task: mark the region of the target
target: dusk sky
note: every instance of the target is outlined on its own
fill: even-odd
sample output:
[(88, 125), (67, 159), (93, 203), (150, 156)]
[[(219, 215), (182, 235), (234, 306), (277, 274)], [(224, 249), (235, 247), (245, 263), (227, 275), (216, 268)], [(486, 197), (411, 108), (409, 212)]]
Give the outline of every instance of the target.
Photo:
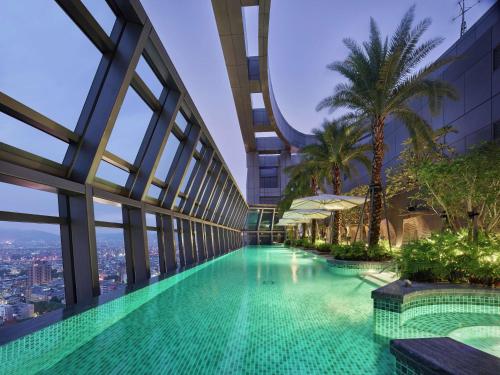
[[(308, 132), (331, 115), (326, 112), (317, 113), (314, 108), (322, 98), (330, 94), (339, 77), (326, 69), (328, 63), (346, 57), (346, 50), (342, 43), (344, 36), (363, 42), (367, 37), (370, 15), (376, 19), (384, 35), (393, 31), (403, 14), (412, 4), (416, 3), (417, 20), (430, 16), (434, 22), (425, 37), (443, 36), (446, 40), (429, 59), (434, 60), (457, 40), (461, 23), (451, 19), (458, 14), (457, 0), (359, 0), (351, 1), (329, 0), (272, 0), (269, 41), (270, 66), (276, 98), (288, 122), (303, 132)], [(69, 128), (74, 129), (101, 55), (52, 0), (0, 0), (0, 90)], [(179, 73), (241, 189), (245, 193), (246, 168), (245, 153), (210, 0), (143, 0), (142, 2)], [(0, 141), (57, 161), (62, 160), (67, 145), (0, 113)], [(119, 116), (116, 131), (112, 135), (108, 149), (129, 160), (138, 148), (136, 133), (145, 130), (150, 113), (133, 92), (129, 92), (125, 100), (126, 107)], [(44, 214), (56, 214), (55, 200), (43, 198), (47, 193), (25, 195), (16, 188), (0, 183), (0, 210), (19, 211)], [(84, 0), (106, 31), (111, 30), (114, 17), (102, 0)], [(483, 0), (466, 15), (470, 26), (493, 4), (495, 0)], [(257, 22), (251, 11), (246, 24), (255, 40), (248, 40), (250, 50), (256, 50)]]

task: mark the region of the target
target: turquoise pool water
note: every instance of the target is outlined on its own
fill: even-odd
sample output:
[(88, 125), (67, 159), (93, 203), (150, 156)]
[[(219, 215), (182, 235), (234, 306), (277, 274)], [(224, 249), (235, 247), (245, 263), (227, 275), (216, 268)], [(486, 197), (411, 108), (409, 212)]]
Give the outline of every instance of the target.
[[(394, 364), (385, 340), (375, 340), (373, 332), (373, 308), (370, 293), (376, 287), (363, 281), (353, 271), (331, 268), (325, 261), (305, 252), (278, 247), (250, 247), (244, 248), (76, 316), (4, 346), (0, 347), (0, 373), (95, 374), (147, 374), (160, 373), (185, 374), (391, 374)], [(457, 333), (470, 340), (470, 336), (464, 331)]]

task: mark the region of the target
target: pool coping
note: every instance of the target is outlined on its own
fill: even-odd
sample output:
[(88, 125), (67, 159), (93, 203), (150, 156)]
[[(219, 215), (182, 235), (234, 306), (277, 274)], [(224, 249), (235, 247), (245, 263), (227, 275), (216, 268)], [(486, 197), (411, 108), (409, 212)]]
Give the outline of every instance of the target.
[(467, 345), (448, 337), (440, 337), (436, 338), (398, 339), (391, 340), (390, 345), (390, 351), (396, 359), (396, 374), (414, 373), (419, 374), (442, 374), (473, 375), (477, 374), (488, 375), (498, 374), (500, 370), (500, 358)]
[(65, 320), (92, 309), (159, 282), (172, 277), (195, 267), (214, 260), (241, 249), (242, 247), (192, 263), (163, 274), (152, 277), (149, 280), (134, 284), (128, 284), (123, 286), (112, 292), (93, 297), (88, 303), (80, 306), (77, 305), (58, 309), (47, 313), (39, 317), (23, 321), (15, 324), (5, 326), (0, 326), (0, 347), (21, 338), (41, 330), (49, 326)]
[(397, 280), (373, 291), (371, 295), (372, 299), (389, 299), (395, 302), (405, 303), (406, 302), (413, 297), (420, 296), (427, 296), (436, 295), (440, 296), (449, 294), (456, 295), (492, 296), (500, 298), (500, 289), (481, 285), (471, 284), (434, 283), (413, 282), (409, 285), (403, 280)]

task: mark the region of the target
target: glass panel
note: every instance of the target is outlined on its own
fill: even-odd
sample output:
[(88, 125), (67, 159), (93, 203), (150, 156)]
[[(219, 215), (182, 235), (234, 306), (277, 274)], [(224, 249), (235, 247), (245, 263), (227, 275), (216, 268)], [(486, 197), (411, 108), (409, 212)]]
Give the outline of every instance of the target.
[(263, 97), (262, 93), (251, 93), (251, 100), (252, 108), (255, 109), (265, 108)]
[(156, 227), (157, 225), (156, 219), (156, 215), (151, 213), (146, 213), (146, 224), (147, 226)]
[(204, 146), (202, 142), (200, 141), (199, 140), (196, 146), (196, 151), (200, 153), (201, 153)]
[(129, 177), (129, 173), (104, 161), (101, 161), (97, 171), (96, 176), (105, 180), (112, 182), (121, 186), (125, 186), (128, 178)]
[(249, 210), (247, 216), (245, 227), (246, 230), (257, 230), (257, 227), (259, 215), (259, 210)]
[(103, 221), (117, 223), (123, 223), (123, 219), (122, 210), (121, 206), (117, 203), (113, 204), (104, 203), (94, 198), (94, 216), (96, 221)]
[(247, 56), (258, 56), (258, 18), (259, 6), (246, 6), (242, 8), (242, 12), (244, 25), (245, 41), (246, 50)]
[(53, 193), (0, 182), (0, 211), (6, 211), (35, 214), (53, 216), (59, 216), (57, 195)]
[(156, 75), (142, 55), (136, 68), (136, 71), (149, 88), (158, 99), (163, 89), (163, 86)]
[(261, 166), (260, 171), (260, 187), (263, 188), (277, 188), (278, 186), (278, 168), (274, 167), (268, 167), (262, 168)]
[(168, 138), (167, 142), (155, 173), (155, 175), (159, 180), (165, 181), (169, 170), (178, 148), (180, 144), (180, 142), (175, 135), (171, 133)]
[(89, 40), (54, 1), (30, 1), (28, 6), (25, 1), (11, 0), (2, 0), (1, 4), (0, 19), (0, 49), (1, 53), (0, 76), (0, 91), (31, 107), (37, 111), (71, 129), (75, 127), (102, 55)]
[(197, 160), (193, 157), (190, 161), (185, 175), (182, 182), (181, 181), (181, 186), (180, 191), (185, 193), (186, 191), (187, 185), (189, 181), (191, 175), (197, 163)]
[(116, 17), (105, 1), (95, 0), (82, 0), (83, 3), (107, 34), (110, 35), (115, 21)]
[(177, 196), (174, 202), (174, 208), (175, 210), (179, 210), (182, 206), (183, 202), (183, 199), (179, 196)]
[[(57, 162), (62, 162), (68, 147), (68, 144), (22, 122), (1, 112), (0, 113), (0, 141), (15, 147), (32, 153)], [(0, 66), (1, 71), (1, 63)]]
[(118, 228), (110, 228), (96, 227), (96, 239), (99, 277), (101, 292), (103, 294), (114, 291), (127, 283), (127, 278), (123, 230)]
[(112, 132), (108, 143), (106, 149), (133, 164), (143, 139), (152, 116), (152, 111), (133, 89), (129, 87)]
[(261, 220), (259, 227), (259, 230), (271, 230), (272, 219), (273, 215), (272, 211), (263, 211), (262, 217)]
[(48, 312), (65, 307), (65, 297), (62, 254), (60, 241), (59, 226), (46, 224), (0, 222), (0, 326), (4, 324), (12, 324), (43, 315)]
[(175, 122), (182, 132), (184, 132), (186, 128), (188, 123), (186, 118), (185, 117), (181, 112), (182, 111), (178, 111), (175, 121)]
[(151, 184), (149, 189), (148, 192), (148, 196), (149, 196), (155, 199), (158, 199), (161, 193), (162, 189), (158, 187), (155, 185)]
[(148, 241), (148, 251), (150, 263), (150, 270), (151, 278), (160, 274), (159, 259), (158, 244), (157, 231), (147, 231)]

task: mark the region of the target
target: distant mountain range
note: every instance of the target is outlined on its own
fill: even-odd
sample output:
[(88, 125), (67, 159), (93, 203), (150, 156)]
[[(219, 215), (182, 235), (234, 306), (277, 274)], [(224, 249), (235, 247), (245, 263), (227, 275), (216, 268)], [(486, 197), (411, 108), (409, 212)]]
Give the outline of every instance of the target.
[(57, 234), (47, 232), (38, 230), (23, 230), (11, 228), (0, 228), (0, 242), (10, 241), (15, 242), (23, 242), (42, 241), (51, 242), (55, 241), (59, 241), (59, 235)]
[[(0, 228), (0, 242), (10, 241), (13, 242), (22, 243), (38, 241), (51, 242), (60, 241), (60, 236), (57, 234), (38, 230), (24, 229), (26, 230), (11, 228)], [(97, 241), (118, 241), (123, 242), (123, 233), (119, 231), (107, 233), (103, 233), (98, 230), (97, 237)], [(148, 233), (149, 242), (156, 243), (156, 238)]]

